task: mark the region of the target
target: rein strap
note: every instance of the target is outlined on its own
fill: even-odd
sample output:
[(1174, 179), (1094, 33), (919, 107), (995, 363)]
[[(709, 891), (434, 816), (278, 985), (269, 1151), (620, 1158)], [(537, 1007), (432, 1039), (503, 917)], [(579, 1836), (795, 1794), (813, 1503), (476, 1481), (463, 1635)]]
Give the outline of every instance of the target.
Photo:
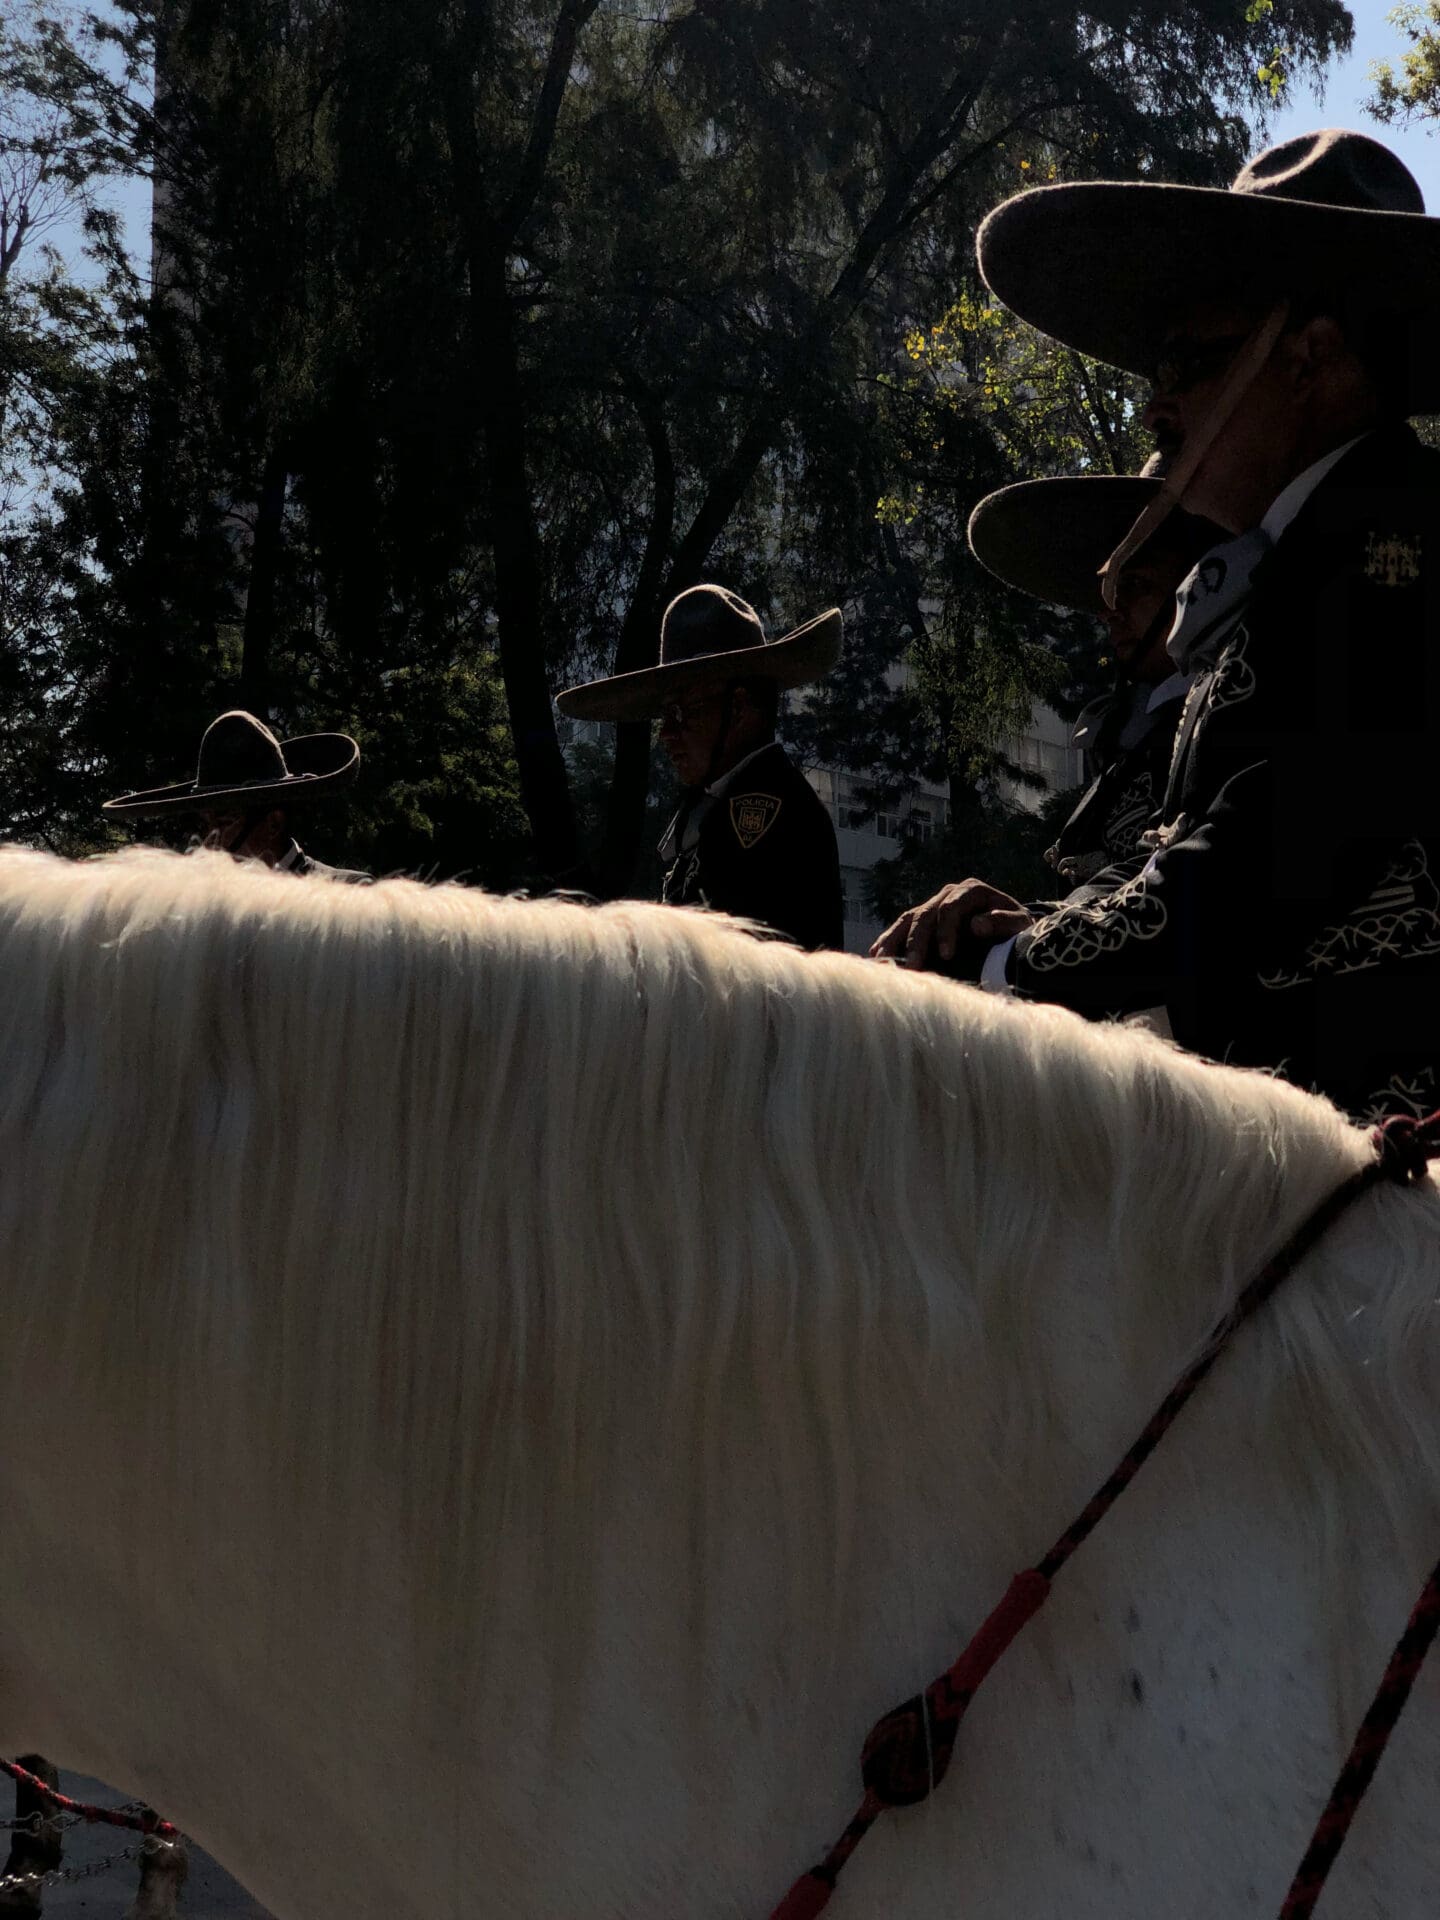
[[(1327, 1196), (1246, 1286), (1104, 1484), (1035, 1566), (1016, 1575), (1005, 1596), (950, 1667), (919, 1693), (882, 1717), (865, 1740), (861, 1764), (864, 1796), (841, 1837), (822, 1859), (799, 1878), (770, 1916), (770, 1920), (817, 1920), (832, 1896), (839, 1874), (881, 1812), (925, 1800), (947, 1772), (961, 1720), (984, 1678), (1047, 1599), (1055, 1576), (1113, 1506), (1175, 1421), (1233, 1334), (1272, 1294), (1336, 1219), (1360, 1196), (1384, 1180), (1414, 1186), (1427, 1177), (1429, 1160), (1440, 1155), (1439, 1110), (1422, 1121), (1396, 1115), (1374, 1129), (1375, 1157)], [(1280, 1920), (1307, 1920), (1440, 1622), (1440, 1570), (1437, 1566), (1385, 1675), (1281, 1913)]]

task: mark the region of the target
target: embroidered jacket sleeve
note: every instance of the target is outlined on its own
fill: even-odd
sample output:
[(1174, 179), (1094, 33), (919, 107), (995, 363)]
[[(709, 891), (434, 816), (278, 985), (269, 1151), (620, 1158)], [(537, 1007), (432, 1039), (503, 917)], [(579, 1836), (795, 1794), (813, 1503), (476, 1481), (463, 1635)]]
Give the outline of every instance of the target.
[(1177, 1039), (1211, 1054), (1264, 1059), (1264, 994), (1275, 981), (1314, 978), (1424, 842), (1440, 838), (1434, 766), (1440, 743), (1440, 498), (1433, 456), (1423, 455), (1407, 434), (1403, 443), (1377, 436), (1392, 468), (1376, 474), (1376, 450), (1338, 466), (1270, 556), (1250, 606), (1210, 672), (1196, 681), (1182, 716), (1166, 809), (1168, 845), (1109, 891), (1072, 897), (1018, 939), (1008, 970), (1016, 989), (1096, 1017), (1166, 1004)]

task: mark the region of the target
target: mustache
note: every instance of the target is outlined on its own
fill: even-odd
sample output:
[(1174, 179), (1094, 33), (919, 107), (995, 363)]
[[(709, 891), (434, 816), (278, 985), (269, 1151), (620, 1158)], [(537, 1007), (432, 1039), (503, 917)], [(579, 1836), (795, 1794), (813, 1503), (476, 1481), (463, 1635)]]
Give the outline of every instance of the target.
[(1162, 479), (1166, 477), (1183, 447), (1183, 435), (1169, 427), (1163, 426), (1156, 429), (1153, 435), (1156, 451), (1146, 463), (1144, 471), (1148, 476)]

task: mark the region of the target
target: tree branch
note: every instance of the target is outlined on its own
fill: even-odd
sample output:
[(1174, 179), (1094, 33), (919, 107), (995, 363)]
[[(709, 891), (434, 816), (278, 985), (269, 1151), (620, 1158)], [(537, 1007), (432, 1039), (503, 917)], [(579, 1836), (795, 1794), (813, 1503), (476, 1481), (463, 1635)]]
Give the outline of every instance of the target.
[(499, 220), (505, 246), (512, 245), (534, 204), (544, 178), (569, 77), (579, 34), (598, 9), (601, 0), (565, 0), (557, 20), (540, 95), (516, 186)]
[(861, 301), (870, 272), (887, 246), (906, 228), (909, 203), (918, 184), (974, 108), (993, 70), (1003, 43), (1003, 34), (987, 34), (974, 68), (957, 73), (916, 134), (857, 239), (850, 256), (810, 320), (782, 356), (780, 371), (700, 504), (677, 551), (670, 579), (671, 591), (692, 583), (788, 413), (783, 393), (796, 368), (810, 363), (820, 345)]

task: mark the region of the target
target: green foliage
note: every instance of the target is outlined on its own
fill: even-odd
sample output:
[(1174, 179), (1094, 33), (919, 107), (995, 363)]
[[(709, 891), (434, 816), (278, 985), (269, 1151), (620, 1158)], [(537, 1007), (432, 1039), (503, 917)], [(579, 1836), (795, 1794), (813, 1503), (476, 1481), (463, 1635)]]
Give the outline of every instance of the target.
[[(915, 772), (915, 741), (929, 745), (928, 776), (949, 781), (953, 820), (949, 849), (976, 871), (982, 856), (1025, 880), (1026, 892), (1041, 884), (1033, 814), (1015, 808), (1009, 791), (1033, 778), (1005, 757), (1005, 739), (1028, 729), (1037, 702), (1071, 713), (1105, 684), (1108, 674), (1099, 624), (1039, 604), (1000, 585), (973, 561), (965, 534), (969, 515), (979, 496), (1011, 480), (1048, 474), (1136, 471), (1150, 449), (1140, 421), (1145, 389), (1131, 377), (1087, 360), (1026, 327), (980, 292), (966, 291), (932, 324), (905, 332), (901, 368), (878, 382), (900, 482), (877, 502), (877, 517), (897, 571), (911, 582), (911, 610), (901, 659), (906, 692), (917, 709), (904, 733), (909, 757), (897, 758), (890, 738), (872, 733), (862, 749), (872, 770), (871, 797), (877, 806)], [(902, 867), (914, 881), (939, 854), (932, 848), (902, 856)], [(1047, 179), (1054, 163), (1022, 167)]]
[(882, 520), (912, 526), (923, 516), (928, 489), (949, 499), (955, 476), (951, 468), (958, 423), (978, 423), (992, 435), (1003, 458), (1021, 475), (1136, 472), (1151, 448), (1140, 421), (1147, 390), (1141, 381), (1080, 355), (1037, 333), (989, 298), (965, 292), (928, 328), (914, 328), (905, 336), (906, 372), (882, 377), (906, 436), (898, 457), (906, 471), (897, 491), (880, 497), (876, 511)]
[[(547, 809), (535, 772), (564, 785), (548, 690), (572, 677), (652, 660), (667, 596), (702, 574), (730, 581), (777, 623), (843, 599), (852, 646), (843, 670), (792, 723), (802, 743), (885, 781), (944, 772), (961, 786), (994, 778), (996, 740), (1052, 672), (1029, 610), (977, 577), (962, 544), (967, 508), (989, 485), (1069, 459), (1090, 433), (1129, 461), (1127, 401), (1107, 386), (1076, 416), (1066, 379), (999, 317), (954, 329), (993, 372), (952, 403), (932, 354), (895, 366), (904, 315), (955, 312), (979, 216), (1027, 179), (1145, 173), (1213, 184), (1234, 172), (1269, 97), (1251, 78), (1273, 35), (1229, 0), (1009, 12), (983, 0), (687, 1), (644, 14), (619, 0), (415, 0), (121, 0), (109, 70), (53, 36), (25, 82), (42, 104), (53, 74), (80, 106), (61, 144), (77, 168), (145, 167), (157, 180), (157, 298), (144, 298), (98, 226), (95, 305), (60, 282), (6, 313), (3, 358), (26, 383), (28, 466), (46, 485), (9, 512), (4, 684), (21, 757), (43, 770), (23, 830), (75, 843), (98, 793), (183, 768), (210, 713), (241, 700), (288, 729), (351, 724), (367, 755), (338, 856), (507, 878), (554, 868), (573, 816), (621, 886), (646, 835), (650, 758), (643, 740), (577, 769), (559, 807)], [(1314, 72), (1349, 36), (1340, 0), (1294, 0), (1286, 17), (1294, 69)], [(157, 108), (147, 109), (143, 74), (158, 55)], [(533, 834), (516, 837), (521, 793)]]
[[(1288, 64), (1291, 58), (1291, 49), (1284, 45), (1275, 45), (1256, 69), (1256, 80), (1266, 89), (1272, 102), (1278, 102), (1288, 82)], [(1274, 11), (1274, 0), (1251, 0), (1245, 10), (1244, 18), (1247, 25), (1257, 27), (1268, 20)]]
[(1371, 64), (1369, 75), (1375, 88), (1367, 105), (1369, 113), (1385, 124), (1440, 118), (1440, 0), (1425, 0), (1425, 4), (1408, 4), (1396, 8), (1385, 17), (1409, 43), (1398, 64), (1384, 59)]
[[(96, 808), (105, 794), (185, 773), (206, 722), (225, 705), (248, 704), (286, 733), (347, 726), (363, 746), (361, 781), (316, 827), (334, 858), (510, 883), (529, 861), (511, 745), (475, 555), (454, 538), (456, 477), (435, 424), (453, 414), (454, 369), (412, 354), (411, 333), (447, 262), (409, 280), (403, 320), (391, 281), (356, 263), (372, 207), (355, 208), (341, 190), (336, 98), (324, 66), (338, 57), (332, 8), (290, 12), (291, 35), (276, 35), (270, 6), (193, 7), (166, 25), (175, 79), (156, 116), (71, 49), (60, 68), (90, 72), (90, 102), (133, 167), (153, 165), (158, 183), (154, 301), (146, 297), (102, 216), (89, 216), (90, 293), (72, 285), (55, 262), (37, 282), (9, 293), (0, 376), (10, 372), (10, 506), (0, 551), (0, 750), (10, 831), (75, 850), (106, 841)], [(160, 22), (135, 8), (127, 54), (139, 66)], [(37, 72), (51, 74), (59, 57), (53, 37)]]

